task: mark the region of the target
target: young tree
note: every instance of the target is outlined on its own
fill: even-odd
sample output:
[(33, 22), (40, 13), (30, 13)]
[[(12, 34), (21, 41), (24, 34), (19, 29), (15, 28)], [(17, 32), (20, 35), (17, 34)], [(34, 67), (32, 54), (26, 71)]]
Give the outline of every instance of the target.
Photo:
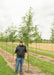
[(28, 13), (23, 17), (23, 26), (22, 24), (19, 28), (19, 36), (20, 40), (24, 41), (24, 42), (28, 48), (28, 44), (32, 42), (32, 40), (33, 36), (32, 38), (33, 26), (32, 17), (33, 17), (32, 13), (31, 8), (30, 8)]
[(0, 41), (2, 42), (2, 46), (3, 46), (4, 36), (4, 32), (1, 32), (0, 35)]
[(7, 48), (8, 36), (6, 29), (4, 33), (4, 37), (6, 44), (6, 50), (7, 52)]
[[(34, 41), (36, 45), (36, 49), (37, 47), (37, 42), (42, 42), (41, 35), (38, 30), (38, 26), (37, 28), (38, 25), (35, 25), (33, 34), (34, 40), (32, 41)], [(37, 52), (37, 49), (36, 50)]]
[(39, 33), (37, 25), (35, 25), (34, 30), (33, 37), (34, 35), (34, 41), (35, 43), (40, 42), (42, 42), (41, 34)]
[[(32, 35), (33, 29), (33, 25), (32, 18), (33, 16), (31, 8), (30, 8), (28, 12), (23, 18), (23, 24), (19, 29), (19, 36), (21, 36), (21, 40), (23, 40), (23, 41), (26, 45), (27, 47), (27, 51), (28, 49), (29, 43), (33, 42), (32, 41), (32, 37), (33, 39)], [(28, 72), (29, 70), (29, 52), (28, 54)]]
[(15, 41), (17, 37), (17, 31), (15, 26), (11, 26), (7, 28), (6, 31), (8, 35), (8, 40), (11, 42), (15, 42)]
[[(15, 26), (11, 26), (7, 28), (6, 31), (8, 35), (7, 34), (8, 37), (8, 39), (11, 43), (12, 41), (12, 50), (13, 48), (13, 42), (15, 42), (17, 37), (17, 30)], [(13, 54), (14, 54), (14, 53), (13, 52)]]
[(52, 43), (54, 43), (54, 23), (52, 24), (51, 33), (51, 37), (50, 38)]

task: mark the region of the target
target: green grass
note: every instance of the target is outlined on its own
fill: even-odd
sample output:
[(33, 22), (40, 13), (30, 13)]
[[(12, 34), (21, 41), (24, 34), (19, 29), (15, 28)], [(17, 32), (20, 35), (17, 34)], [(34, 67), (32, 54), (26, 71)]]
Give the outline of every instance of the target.
[[(28, 48), (40, 50), (42, 51), (46, 51), (49, 52), (54, 53), (54, 51), (51, 51), (43, 49), (32, 47), (30, 47)], [(16, 48), (17, 45), (18, 44), (14, 44)]]
[(7, 43), (7, 45), (12, 47), (12, 46), (15, 48), (18, 46), (13, 43), (13, 46), (12, 43), (10, 44), (11, 43)]
[[(43, 49), (32, 47), (28, 47), (32, 49), (37, 49), (38, 52), (38, 50), (42, 51), (54, 53), (54, 51), (45, 50)], [(7, 44), (9, 47), (12, 47), (12, 43), (8, 43), (7, 41)], [(18, 45), (13, 43), (13, 48), (16, 48), (17, 46)], [(5, 44), (6, 42), (2, 43)], [(0, 44), (1, 44), (1, 43), (0, 42)]]
[(14, 54), (15, 51), (12, 49), (7, 47), (7, 50), (6, 49), (6, 47), (1, 45), (0, 44), (0, 48), (4, 49), (6, 51), (12, 54)]
[(0, 56), (0, 75), (13, 75), (14, 71), (14, 70), (10, 68), (7, 64), (7, 63), (1, 55)]
[[(43, 53), (45, 52), (40, 52), (37, 50), (38, 51), (30, 50), (29, 51), (29, 52), (36, 53), (40, 55), (48, 56), (49, 57), (54, 58), (54, 55), (53, 54)], [(10, 44), (9, 47), (11, 46)], [(33, 48), (35, 47), (30, 47)], [(16, 48), (15, 46), (14, 48)]]
[[(12, 43), (8, 43), (7, 41), (7, 46), (8, 46), (16, 48), (17, 46), (18, 45), (14, 45), (14, 42), (12, 46)], [(6, 45), (6, 42), (4, 42), (3, 45)], [(0, 42), (0, 44), (1, 44), (1, 43)]]
[[(32, 49), (36, 49), (42, 51), (54, 53), (54, 51), (51, 51), (43, 49), (32, 47), (28, 47)], [(17, 44), (12, 43), (15, 45), (12, 47), (16, 48)], [(11, 43), (8, 43), (9, 46), (11, 46)]]
[[(50, 73), (50, 72), (54, 73), (54, 64), (50, 62), (46, 61), (43, 60), (30, 55), (29, 56), (30, 61), (29, 61), (31, 65), (36, 66), (38, 66), (41, 70), (41, 72)], [(12, 50), (9, 50), (7, 51), (13, 54), (11, 51)], [(5, 49), (4, 46), (3, 49)], [(9, 49), (9, 48), (8, 47), (8, 49)], [(14, 51), (14, 50), (13, 49), (13, 51)], [(28, 62), (28, 59), (27, 60)], [(54, 75), (54, 74), (53, 73), (53, 75)]]
[(29, 52), (35, 53), (41, 55), (47, 56), (53, 58), (54, 58), (54, 55), (52, 54), (45, 53), (32, 50), (29, 50)]
[[(30, 55), (29, 54), (29, 59), (30, 59), (29, 63), (33, 65), (34, 66), (38, 66), (41, 70), (41, 72), (47, 73), (54, 73), (54, 64), (50, 62), (44, 61), (43, 60)], [(28, 59), (26, 60), (28, 61)], [(54, 75), (54, 74), (53, 74), (53, 75)]]
[[(29, 50), (29, 52), (35, 53), (41, 55), (47, 56), (53, 58), (54, 58), (54, 55), (52, 54), (45, 53), (32, 50)], [(7, 47), (7, 50), (6, 49), (6, 47), (4, 46), (2, 46), (0, 45), (1, 48), (5, 50), (8, 51), (8, 52), (13, 54), (14, 55), (15, 50), (12, 49)]]
[(46, 51), (49, 52), (54, 53), (54, 51), (51, 51), (38, 48), (32, 47), (30, 47), (28, 48), (40, 50), (42, 51)]

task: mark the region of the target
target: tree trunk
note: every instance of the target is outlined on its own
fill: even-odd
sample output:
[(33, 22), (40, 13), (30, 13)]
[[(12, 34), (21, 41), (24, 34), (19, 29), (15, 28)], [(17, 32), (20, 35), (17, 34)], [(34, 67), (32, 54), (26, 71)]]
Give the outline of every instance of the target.
[(27, 47), (28, 55), (28, 73), (29, 71), (29, 54), (28, 45), (27, 43)]

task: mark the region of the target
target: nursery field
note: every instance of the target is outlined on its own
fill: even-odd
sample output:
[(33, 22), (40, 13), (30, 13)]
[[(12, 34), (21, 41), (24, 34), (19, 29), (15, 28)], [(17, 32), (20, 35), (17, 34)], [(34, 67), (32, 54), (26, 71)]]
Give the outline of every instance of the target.
[[(37, 43), (36, 45), (34, 43), (29, 45), (28, 52), (29, 52), (29, 69), (31, 71), (31, 73), (33, 73), (34, 75), (36, 75), (36, 73), (43, 73), (41, 75), (54, 75), (54, 50), (49, 49), (53, 47), (54, 48), (53, 46), (54, 46), (54, 44), (52, 45), (52, 44), (48, 44), (48, 43)], [(14, 43), (8, 42), (6, 43), (6, 42), (3, 42), (4, 43), (0, 42), (0, 47), (1, 49), (0, 49), (1, 56), (4, 53), (6, 55), (7, 54), (7, 51), (9, 54), (12, 54), (12, 56), (11, 57), (14, 56), (14, 53), (17, 46), (19, 44), (15, 42)], [(28, 69), (28, 57), (27, 60), (25, 60), (25, 62), (24, 62), (24, 69), (23, 69), (23, 72), (25, 72), (25, 67), (27, 66), (27, 69), (26, 70)], [(48, 50), (48, 46), (50, 47)], [(10, 57), (9, 58), (11, 59)], [(47, 46), (47, 45), (49, 45)], [(51, 46), (52, 46), (52, 47)], [(46, 48), (45, 48), (46, 47)], [(9, 56), (9, 55), (8, 55)], [(4, 57), (5, 58), (5, 57)], [(11, 62), (10, 62), (11, 63)], [(26, 64), (26, 65), (25, 65)], [(10, 74), (11, 75), (11, 74)], [(28, 75), (28, 74), (27, 74)], [(31, 75), (31, 74), (30, 74)], [(39, 74), (38, 75), (39, 75)]]
[[(36, 0), (35, 1), (29, 0), (4, 0), (0, 0), (0, 15), (1, 13), (0, 18), (0, 75), (54, 75), (54, 21), (53, 17), (54, 15), (52, 10), (54, 9), (52, 8), (54, 4), (53, 5), (54, 1), (53, 3), (54, 0), (38, 0), (40, 1)], [(24, 62), (23, 59), (17, 59), (18, 57), (23, 58), (24, 56)], [(21, 46), (24, 45), (23, 47)], [(20, 44), (20, 48), (19, 46)]]

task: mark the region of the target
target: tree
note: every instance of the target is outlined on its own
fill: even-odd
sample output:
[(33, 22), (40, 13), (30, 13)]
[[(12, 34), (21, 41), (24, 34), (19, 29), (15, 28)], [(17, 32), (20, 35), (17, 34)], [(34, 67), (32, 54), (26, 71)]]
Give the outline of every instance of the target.
[(8, 36), (8, 40), (12, 42), (16, 42), (15, 41), (17, 37), (17, 32), (16, 27), (12, 26), (11, 26), (7, 28), (6, 31), (8, 35), (6, 36)]
[(2, 31), (0, 34), (0, 41), (3, 41), (4, 39), (4, 33)]
[(5, 35), (4, 39), (5, 37), (6, 47), (6, 52), (7, 50), (7, 42), (9, 41), (8, 38), (9, 38), (8, 33), (8, 29), (6, 29), (4, 33), (5, 34), (4, 37)]
[(54, 43), (54, 23), (52, 24), (51, 33), (51, 37), (50, 38), (52, 43)]
[[(23, 20), (23, 26), (22, 24), (19, 28), (19, 36), (20, 40), (24, 41), (24, 42), (28, 48), (28, 44), (32, 42), (32, 37), (33, 27), (32, 16), (33, 18), (31, 9), (30, 7), (28, 14), (27, 12), (26, 15), (22, 18)], [(21, 37), (21, 38), (20, 39), (20, 37)]]
[(38, 28), (37, 25), (35, 25), (34, 30), (33, 37), (34, 35), (34, 41), (35, 43), (40, 42), (42, 42), (41, 34), (38, 32)]
[[(13, 42), (15, 42), (17, 37), (17, 31), (15, 26), (11, 26), (7, 28), (6, 31), (8, 35), (6, 36), (8, 36), (8, 40), (11, 42), (12, 42), (12, 50), (13, 48)], [(13, 52), (13, 54), (14, 54), (14, 53)]]
[[(27, 47), (27, 51), (28, 49), (29, 43), (31, 43), (32, 41), (33, 36), (32, 38), (33, 27), (32, 16), (33, 18), (32, 9), (31, 7), (28, 12), (29, 13), (25, 13), (27, 14), (22, 18), (23, 20), (23, 25), (21, 25), (21, 27), (19, 29), (19, 37), (21, 37), (21, 39), (25, 44)], [(29, 70), (29, 52), (28, 54), (28, 72)]]
[(0, 35), (0, 41), (2, 42), (2, 46), (3, 46), (4, 36), (4, 32), (1, 32)]

